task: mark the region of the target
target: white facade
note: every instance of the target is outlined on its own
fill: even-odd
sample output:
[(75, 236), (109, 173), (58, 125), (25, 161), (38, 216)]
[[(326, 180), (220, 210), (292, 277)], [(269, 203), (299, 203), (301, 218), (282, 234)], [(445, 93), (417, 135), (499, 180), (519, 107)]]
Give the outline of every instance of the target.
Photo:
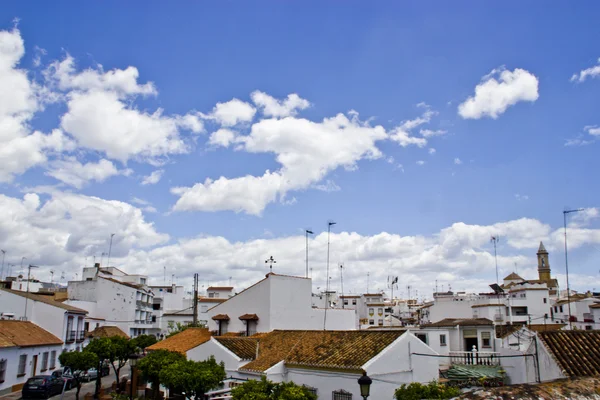
[(24, 318), (26, 305), (27, 309), (27, 320), (32, 322), (51, 333), (65, 342), (63, 347), (68, 350), (74, 350), (81, 347), (85, 343), (84, 328), (84, 322), (86, 314), (86, 310), (68, 306), (61, 303), (53, 301), (52, 297), (2, 289), (0, 289), (0, 314), (10, 314), (14, 315), (14, 319)]
[[(306, 278), (286, 276), (269, 273), (266, 278), (236, 295), (200, 314), (199, 319), (208, 321), (209, 330), (223, 334), (227, 332), (269, 332), (276, 329), (288, 330), (305, 329), (350, 330), (355, 329), (355, 314), (353, 310), (328, 309), (328, 310), (312, 308), (312, 283), (310, 279)], [(258, 320), (239, 320), (243, 315), (256, 315)], [(226, 315), (227, 320), (217, 319)]]
[[(583, 297), (584, 295), (577, 294), (571, 297), (570, 310), (572, 316), (572, 320), (571, 324), (573, 329), (590, 330), (595, 330), (600, 329), (600, 311), (598, 307), (600, 307), (600, 298), (594, 297)], [(569, 301), (566, 299), (561, 299), (552, 306), (552, 318), (555, 323), (569, 323)]]
[[(48, 345), (25, 347), (0, 347), (0, 364), (5, 362), (4, 366), (0, 365), (0, 369), (6, 368), (4, 372), (0, 372), (0, 396), (11, 392), (20, 390), (22, 385), (31, 377), (35, 375), (46, 374), (50, 374), (56, 368), (60, 367), (58, 357), (61, 353), (63, 345)], [(24, 367), (22, 362), (23, 358), (25, 359)], [(44, 369), (44, 358), (46, 364)]]

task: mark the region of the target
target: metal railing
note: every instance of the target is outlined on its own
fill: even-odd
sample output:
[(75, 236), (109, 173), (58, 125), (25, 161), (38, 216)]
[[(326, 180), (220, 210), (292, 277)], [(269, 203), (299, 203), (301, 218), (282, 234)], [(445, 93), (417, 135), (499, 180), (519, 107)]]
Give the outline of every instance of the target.
[(75, 341), (76, 339), (76, 331), (74, 330), (68, 330), (67, 333), (66, 341), (67, 343), (71, 343)]
[(495, 352), (467, 351), (461, 351), (457, 352), (449, 352), (450, 358), (452, 364), (463, 365), (500, 365), (500, 359), (497, 357), (501, 354)]
[(85, 340), (85, 331), (83, 330), (81, 330), (77, 332), (77, 335), (76, 340), (79, 342), (81, 342)]

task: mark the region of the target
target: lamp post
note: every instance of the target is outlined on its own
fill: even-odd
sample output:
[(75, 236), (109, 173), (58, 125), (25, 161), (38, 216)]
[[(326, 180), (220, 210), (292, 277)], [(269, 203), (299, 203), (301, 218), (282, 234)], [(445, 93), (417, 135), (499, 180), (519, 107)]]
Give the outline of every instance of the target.
[(110, 267), (110, 262), (112, 246), (113, 238), (115, 235), (115, 233), (112, 233), (110, 236), (110, 240), (108, 256), (107, 267)]
[(326, 330), (327, 312), (329, 305), (329, 290), (330, 284), (329, 269), (330, 247), (330, 235), (331, 227), (337, 223), (329, 220), (328, 225), (328, 233), (327, 252), (327, 256), (326, 279), (326, 288), (325, 295), (326, 303), (325, 301), (324, 321), (324, 325), (323, 330)]
[(567, 210), (563, 210), (564, 230), (564, 235), (565, 239), (564, 243), (565, 251), (565, 266), (566, 272), (567, 294), (568, 307), (569, 319), (569, 329), (572, 330), (572, 316), (571, 312), (570, 291), (569, 277), (568, 262), (567, 237), (567, 214), (572, 213), (583, 211), (583, 208)]
[(133, 400), (134, 384), (134, 371), (137, 364), (137, 362), (140, 356), (138, 354), (134, 353), (129, 356), (129, 362), (131, 371), (130, 386), (130, 397), (129, 395), (130, 400)]
[(306, 229), (305, 228), (306, 242), (306, 276), (304, 277), (308, 278), (309, 276), (309, 264), (308, 255), (309, 257), (308, 236), (309, 234), (313, 235), (313, 231)]
[(0, 250), (2, 253), (2, 266), (0, 272), (0, 280), (2, 280), (4, 273), (4, 269), (5, 257), (6, 251), (4, 250)]
[(366, 371), (364, 371), (362, 376), (358, 379), (358, 383), (360, 387), (361, 398), (362, 396), (365, 400), (369, 397), (370, 393), (370, 387), (372, 383), (372, 379), (366, 374)]

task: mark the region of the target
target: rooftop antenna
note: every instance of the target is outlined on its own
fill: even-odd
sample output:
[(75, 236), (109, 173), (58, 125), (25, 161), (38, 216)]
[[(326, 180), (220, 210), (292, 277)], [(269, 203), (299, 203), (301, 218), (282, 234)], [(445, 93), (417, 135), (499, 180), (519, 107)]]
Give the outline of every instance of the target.
[(369, 284), (370, 272), (367, 272), (367, 288), (366, 292), (368, 295), (369, 291)]
[[(330, 250), (330, 235), (331, 227), (337, 223), (332, 220), (328, 221), (328, 229), (327, 252), (327, 264), (326, 269), (327, 267), (326, 277), (328, 278), (326, 282), (327, 283), (326, 292), (326, 301), (328, 297), (328, 296), (330, 281), (329, 272)], [(329, 306), (328, 302), (327, 300), (325, 305), (324, 320), (324, 328), (322, 329), (326, 330), (327, 311)]]
[(65, 280), (64, 270), (63, 272), (62, 270), (60, 278), (61, 282)]
[(166, 266), (163, 266), (163, 285), (166, 286)]
[[(341, 294), (342, 298), (344, 296), (343, 279), (343, 264), (340, 264), (340, 271), (341, 289)], [(344, 310), (344, 301), (342, 301), (342, 307)]]
[(232, 278), (230, 275), (229, 280), (229, 285), (231, 288), (231, 284)]
[(106, 255), (105, 251), (104, 253), (103, 251), (101, 254), (100, 265), (101, 268), (102, 264), (102, 263), (104, 255)]
[(499, 236), (497, 235), (493, 235), (495, 236), (491, 236), (490, 241), (491, 242), (493, 243), (494, 249), (495, 264), (496, 270), (496, 284), (500, 283), (499, 282), (498, 270), (497, 257), (497, 244), (499, 240)]
[(108, 256), (107, 267), (110, 267), (110, 262), (112, 246), (113, 238), (115, 235), (115, 233), (111, 233), (110, 236), (110, 240)]
[(171, 285), (173, 285), (175, 277), (175, 274), (172, 274), (171, 277)]
[(306, 241), (306, 276), (308, 279), (309, 267), (309, 247), (308, 236), (309, 234), (313, 235), (315, 233), (311, 230), (307, 229), (305, 229)]
[(409, 301), (411, 298), (411, 288), (413, 288), (409, 285), (407, 285), (408, 299)]
[(392, 326), (393, 304), (394, 306), (394, 288), (398, 289), (398, 276), (393, 277), (388, 276), (388, 286), (391, 290), (391, 292), (392, 312), (390, 314), (390, 326)]
[(270, 273), (272, 273), (272, 267), (275, 262), (276, 264), (276, 260), (273, 258), (272, 254), (266, 261), (265, 259), (265, 263), (268, 263), (270, 267)]
[(53, 284), (53, 280), (54, 272), (55, 272), (54, 270), (50, 270), (51, 278), (51, 285)]
[(438, 290), (438, 281), (436, 278), (435, 283), (435, 291), (437, 294)]
[(514, 267), (515, 267), (514, 269), (516, 274), (518, 274), (517, 262), (514, 262)]

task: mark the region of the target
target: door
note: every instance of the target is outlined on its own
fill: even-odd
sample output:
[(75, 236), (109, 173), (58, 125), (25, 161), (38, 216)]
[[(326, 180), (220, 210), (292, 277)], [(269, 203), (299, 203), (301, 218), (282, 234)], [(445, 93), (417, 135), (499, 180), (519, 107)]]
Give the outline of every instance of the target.
[(35, 376), (37, 371), (37, 363), (38, 357), (37, 355), (33, 355), (32, 362), (31, 377)]

